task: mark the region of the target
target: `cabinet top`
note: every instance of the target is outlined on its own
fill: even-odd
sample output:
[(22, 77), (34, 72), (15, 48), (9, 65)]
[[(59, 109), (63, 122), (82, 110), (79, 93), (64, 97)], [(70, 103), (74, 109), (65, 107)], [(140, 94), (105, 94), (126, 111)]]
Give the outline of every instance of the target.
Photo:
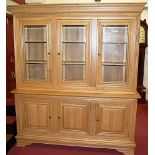
[(8, 6), (8, 10), (13, 14), (26, 14), (24, 13), (31, 14), (49, 14), (56, 13), (85, 13), (94, 12), (98, 13), (103, 12), (120, 12), (118, 13), (126, 12), (141, 13), (146, 3), (95, 3), (92, 4), (53, 4), (35, 5), (27, 5), (27, 4), (16, 6)]
[(96, 91), (87, 91), (71, 90), (60, 90), (44, 89), (28, 89), (24, 88), (22, 89), (16, 89), (12, 91), (12, 93), (17, 94), (29, 94), (44, 95), (61, 96), (66, 96), (87, 97), (94, 97), (101, 98), (99, 97), (103, 98), (105, 97), (122, 98), (140, 98), (140, 94), (139, 96), (138, 92), (126, 92), (122, 91), (118, 92), (112, 91), (108, 92)]

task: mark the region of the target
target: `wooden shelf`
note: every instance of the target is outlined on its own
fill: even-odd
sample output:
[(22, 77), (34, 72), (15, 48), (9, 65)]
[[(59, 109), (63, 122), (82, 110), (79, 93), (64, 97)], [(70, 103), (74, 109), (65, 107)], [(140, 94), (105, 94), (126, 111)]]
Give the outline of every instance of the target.
[(26, 60), (26, 64), (46, 64), (48, 62), (45, 60)]
[(47, 41), (25, 41), (25, 43), (47, 43)]
[(122, 81), (117, 81), (105, 82), (105, 81), (102, 83), (107, 84), (115, 84), (119, 83), (122, 84), (126, 82)]
[(62, 43), (84, 43), (85, 45), (86, 41), (62, 41)]
[(87, 63), (80, 61), (67, 61), (63, 62), (63, 65), (85, 65)]
[(102, 62), (102, 65), (109, 66), (125, 66), (127, 64), (124, 62)]
[(103, 44), (129, 44), (125, 42), (119, 42), (121, 43), (115, 42), (117, 43), (113, 42), (106, 42), (102, 41)]

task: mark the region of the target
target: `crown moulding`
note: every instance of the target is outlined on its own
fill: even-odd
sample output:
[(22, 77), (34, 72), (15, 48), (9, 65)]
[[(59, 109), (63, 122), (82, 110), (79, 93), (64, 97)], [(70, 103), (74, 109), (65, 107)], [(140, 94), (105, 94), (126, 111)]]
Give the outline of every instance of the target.
[(32, 14), (41, 14), (58, 13), (79, 13), (84, 12), (82, 13), (89, 12), (130, 12), (141, 13), (144, 8), (144, 5), (145, 7), (146, 3), (99, 3), (97, 4), (52, 4), (34, 5), (34, 4), (15, 6), (8, 6), (8, 10), (13, 14), (27, 14), (25, 13)]

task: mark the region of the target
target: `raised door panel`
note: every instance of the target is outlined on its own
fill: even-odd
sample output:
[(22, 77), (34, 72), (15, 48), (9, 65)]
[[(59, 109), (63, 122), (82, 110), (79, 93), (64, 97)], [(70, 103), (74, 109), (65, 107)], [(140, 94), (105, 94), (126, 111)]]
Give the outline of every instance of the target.
[(23, 95), (21, 96), (20, 97), (20, 101), (17, 100), (17, 107), (21, 107), (16, 111), (21, 110), (19, 111), (20, 117), (20, 122), (18, 122), (20, 125), (20, 129), (22, 132), (29, 133), (48, 133), (52, 131), (53, 121), (52, 104), (49, 98), (45, 96), (33, 95)]
[(108, 107), (104, 106), (106, 107), (100, 107), (99, 117), (100, 119), (99, 129), (102, 131), (109, 132), (123, 132), (124, 128), (124, 119), (125, 115), (124, 117), (125, 109), (123, 108), (112, 107)]
[(48, 103), (43, 103), (39, 104), (41, 103), (38, 104), (34, 102), (25, 102), (25, 109), (26, 113), (25, 111), (26, 123), (26, 127), (27, 127), (34, 128), (32, 127), (41, 128), (48, 128)]
[(99, 45), (98, 56), (98, 60), (97, 65), (98, 63), (97, 72), (97, 87), (105, 87), (103, 88), (118, 90), (116, 89), (125, 90), (127, 89), (130, 90), (132, 89), (132, 80), (133, 78), (131, 70), (132, 69), (136, 69), (131, 67), (133, 67), (133, 58), (135, 58), (135, 56), (132, 52), (134, 46), (132, 44), (134, 43), (132, 39), (131, 39), (133, 31), (133, 25), (134, 21), (132, 20), (121, 20), (117, 19), (119, 20), (99, 20), (98, 23)]
[[(122, 137), (126, 138), (131, 136), (131, 131), (135, 122), (135, 114), (136, 108), (134, 107), (135, 108), (131, 108), (136, 105), (136, 101), (134, 100), (113, 99), (112, 99), (105, 99), (102, 101), (100, 100), (96, 101), (96, 134), (97, 136), (114, 137)], [(129, 115), (133, 114), (133, 116), (132, 117)], [(133, 126), (132, 124), (133, 122)]]
[(90, 83), (90, 34), (90, 21), (88, 20), (59, 20), (57, 21), (58, 29), (58, 54), (59, 66), (59, 83), (64, 86), (66, 85), (69, 86), (88, 86)]
[(58, 107), (58, 113), (59, 131), (60, 133), (69, 134), (77, 134), (88, 135), (89, 133), (89, 129), (90, 121), (89, 123), (90, 111), (90, 105), (89, 101), (80, 99), (78, 98), (72, 98), (65, 99), (67, 98), (62, 98), (59, 100)]
[(46, 19), (38, 20), (40, 19), (35, 18), (33, 19), (28, 19), (30, 20), (24, 19), (19, 19), (18, 21), (20, 26), (18, 32), (16, 29), (16, 33), (21, 39), (16, 38), (17, 42), (16, 50), (16, 65), (17, 73), (16, 71), (18, 83), (19, 86), (30, 85), (38, 86), (38, 82), (40, 85), (45, 85), (50, 83), (50, 74), (52, 74), (52, 69), (48, 69), (50, 64), (52, 68), (51, 58), (52, 54), (51, 52), (52, 50), (51, 29), (52, 25), (50, 20)]

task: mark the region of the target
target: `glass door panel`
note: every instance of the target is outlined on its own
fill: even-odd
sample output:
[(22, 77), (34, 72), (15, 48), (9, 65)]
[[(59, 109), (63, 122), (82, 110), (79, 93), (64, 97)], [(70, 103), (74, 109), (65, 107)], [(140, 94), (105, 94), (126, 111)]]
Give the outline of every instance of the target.
[(108, 26), (103, 26), (103, 41), (106, 43), (127, 43), (128, 39), (127, 30), (128, 30), (127, 26), (121, 25), (123, 26), (119, 25), (106, 25)]
[(25, 46), (25, 63), (26, 67), (25, 72), (25, 76), (27, 80), (46, 80), (47, 78), (47, 26), (45, 25), (25, 25), (24, 28), (24, 32), (25, 38), (24, 42)]
[(66, 43), (64, 44), (63, 45), (63, 61), (70, 61), (81, 62), (79, 61), (84, 62), (85, 60), (85, 44), (83, 43), (76, 43), (78, 44), (74, 43)]
[(63, 33), (63, 41), (66, 42), (85, 42), (86, 38), (86, 26), (82, 25), (64, 25), (62, 29)]
[(84, 71), (85, 67), (84, 69), (85, 66), (82, 64), (66, 64), (64, 65), (63, 66), (63, 79), (66, 81), (75, 81), (79, 80), (77, 81), (81, 80), (81, 82), (84, 78), (84, 74), (85, 76)]
[(28, 25), (26, 26), (25, 27), (25, 41), (36, 42), (41, 42), (45, 41), (46, 42), (47, 35), (46, 37), (47, 33), (46, 32), (46, 26), (44, 25)]
[(27, 63), (26, 66), (26, 78), (30, 80), (42, 80), (46, 79), (47, 74), (46, 71), (46, 66), (47, 68), (46, 64), (36, 63)]
[(34, 61), (32, 60), (37, 61), (44, 61), (42, 60), (46, 61), (47, 60), (47, 56), (46, 53), (47, 47), (46, 43), (27, 43), (26, 42), (25, 47), (26, 61), (31, 61), (29, 60)]
[(127, 58), (128, 40), (128, 26), (124, 25), (103, 25), (102, 28), (102, 32), (103, 36), (102, 41), (102, 80), (103, 83), (110, 83), (125, 82), (126, 75), (126, 66)]
[(62, 28), (62, 58), (62, 80), (65, 81), (84, 81), (85, 79), (86, 61), (86, 26), (84, 25), (63, 25)]
[(119, 65), (121, 66), (117, 65), (103, 65), (105, 66), (101, 68), (103, 68), (103, 72), (102, 70), (104, 78), (104, 82), (120, 82), (125, 81), (125, 66)]
[(119, 43), (117, 44), (113, 43), (115, 44), (110, 43), (110, 44), (103, 43), (103, 54), (102, 61), (105, 62), (111, 62), (116, 63), (114, 62), (121, 63), (125, 63), (126, 61), (127, 48), (128, 48), (127, 44), (119, 44)]

